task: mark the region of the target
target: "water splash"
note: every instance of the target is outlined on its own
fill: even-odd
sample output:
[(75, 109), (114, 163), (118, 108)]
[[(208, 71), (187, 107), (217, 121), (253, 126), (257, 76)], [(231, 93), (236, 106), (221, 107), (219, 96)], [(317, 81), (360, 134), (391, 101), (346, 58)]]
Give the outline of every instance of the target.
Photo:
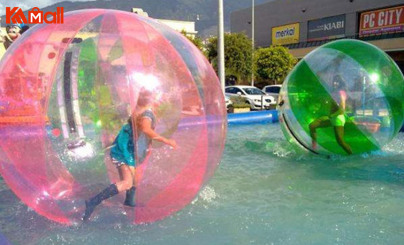
[(201, 192), (199, 193), (199, 197), (204, 201), (210, 203), (215, 200), (218, 196), (213, 188), (209, 186), (205, 186)]

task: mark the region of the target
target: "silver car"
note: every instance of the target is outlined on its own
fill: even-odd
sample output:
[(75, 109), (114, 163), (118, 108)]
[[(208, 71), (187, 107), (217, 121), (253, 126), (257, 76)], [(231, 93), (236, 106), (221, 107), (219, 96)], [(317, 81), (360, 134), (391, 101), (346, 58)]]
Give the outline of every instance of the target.
[(264, 92), (268, 95), (273, 96), (275, 99), (275, 101), (278, 101), (279, 93), (282, 87), (282, 85), (267, 85), (269, 86), (265, 86), (262, 90)]
[(264, 109), (269, 109), (275, 106), (276, 104), (275, 98), (272, 96), (266, 95), (264, 92), (257, 88), (253, 86), (240, 85), (236, 85), (234, 86), (229, 86), (225, 88), (225, 91), (226, 95), (231, 96), (229, 97), (239, 96), (243, 97), (253, 110)]

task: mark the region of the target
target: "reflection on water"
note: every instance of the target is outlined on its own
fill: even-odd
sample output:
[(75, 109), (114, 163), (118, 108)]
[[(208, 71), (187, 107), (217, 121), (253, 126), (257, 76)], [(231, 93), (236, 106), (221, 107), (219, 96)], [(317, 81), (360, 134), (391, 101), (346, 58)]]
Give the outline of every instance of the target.
[(100, 215), (87, 224), (67, 227), (51, 222), (40, 216), (20, 202), (1, 180), (0, 185), (0, 232), (14, 244), (153, 244), (314, 244), (401, 244), (404, 227), (404, 214), (401, 207), (404, 202), (404, 134), (400, 134), (380, 152), (350, 157), (334, 157), (330, 159), (295, 152), (284, 139), (280, 131), (279, 125), (255, 125), (229, 128), (225, 152), (220, 166), (212, 179), (192, 203), (180, 212), (162, 221), (151, 224), (137, 226), (126, 224), (123, 214), (113, 213)]

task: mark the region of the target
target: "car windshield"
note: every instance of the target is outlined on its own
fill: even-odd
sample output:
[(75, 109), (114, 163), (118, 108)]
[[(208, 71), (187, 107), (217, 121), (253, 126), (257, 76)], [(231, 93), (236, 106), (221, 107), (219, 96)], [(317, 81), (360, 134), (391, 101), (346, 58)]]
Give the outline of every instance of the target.
[(245, 92), (249, 95), (264, 95), (266, 94), (257, 88), (243, 88)]

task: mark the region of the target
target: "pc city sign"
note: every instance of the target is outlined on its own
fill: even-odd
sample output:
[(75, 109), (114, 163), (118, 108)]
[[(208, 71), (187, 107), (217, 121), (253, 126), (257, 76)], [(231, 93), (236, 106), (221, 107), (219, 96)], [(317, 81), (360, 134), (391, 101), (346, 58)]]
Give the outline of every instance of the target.
[(360, 23), (359, 32), (360, 36), (367, 35), (371, 35), (396, 32), (404, 32), (404, 5), (400, 6), (389, 8), (374, 10), (361, 13), (360, 18)]

